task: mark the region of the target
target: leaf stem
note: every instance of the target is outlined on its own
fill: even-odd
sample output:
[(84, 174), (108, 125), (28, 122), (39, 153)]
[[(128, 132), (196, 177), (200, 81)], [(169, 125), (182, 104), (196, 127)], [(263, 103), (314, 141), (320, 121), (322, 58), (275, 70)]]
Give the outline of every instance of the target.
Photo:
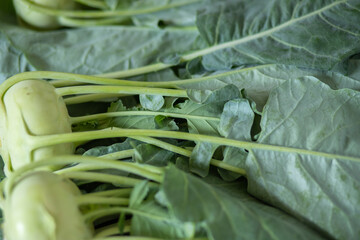
[[(96, 229), (95, 236), (96, 237), (92, 240), (104, 239), (107, 240), (110, 238), (107, 236), (111, 236), (114, 235), (119, 234), (119, 228), (118, 224), (111, 224), (113, 225), (108, 225), (102, 228), (98, 229)], [(130, 225), (128, 224), (126, 225), (125, 226), (123, 232), (126, 233), (130, 232)]]
[(185, 119), (194, 119), (201, 120), (216, 121), (220, 121), (220, 119), (215, 117), (211, 117), (194, 115), (190, 115), (175, 113), (166, 112), (146, 111), (121, 111), (117, 112), (111, 112), (96, 114), (89, 115), (77, 117), (71, 117), (70, 120), (72, 124), (77, 124), (83, 122), (108, 118), (118, 117), (125, 116), (156, 116), (160, 115), (168, 117), (178, 118)]
[(169, 68), (175, 66), (174, 64), (156, 63), (152, 64), (136, 68), (129, 69), (127, 70), (123, 70), (112, 72), (100, 74), (97, 76), (108, 78), (124, 78), (129, 77), (136, 76), (148, 73), (155, 72)]
[(134, 149), (127, 149), (129, 150), (125, 150), (114, 152), (99, 156), (100, 158), (105, 159), (114, 160), (130, 158), (132, 157), (134, 153)]
[(337, 158), (352, 161), (360, 162), (360, 158), (358, 157), (347, 156), (310, 150), (291, 147), (279, 146), (246, 141), (242, 141), (220, 137), (181, 132), (157, 130), (133, 129), (112, 128), (108, 129), (83, 132), (70, 133), (49, 135), (45, 136), (32, 136), (32, 142), (36, 148), (70, 142), (99, 139), (113, 137), (146, 136), (165, 138), (182, 139), (197, 142), (195, 141), (200, 141), (212, 143), (225, 146), (229, 146), (242, 148), (250, 150), (255, 149), (283, 152), (311, 155), (329, 158)]
[[(71, 155), (65, 155), (61, 156), (55, 156), (45, 160), (42, 160), (30, 163), (18, 169), (9, 176), (6, 183), (4, 187), (5, 195), (8, 196), (17, 180), (24, 174), (29, 171), (33, 171), (38, 168), (45, 166), (54, 165), (62, 165), (78, 163), (92, 163), (96, 165), (102, 165), (103, 167), (112, 168), (124, 171), (138, 175), (147, 178), (151, 179), (157, 182), (162, 182), (163, 174), (158, 174), (154, 173), (154, 166), (149, 166), (141, 164), (103, 159), (95, 157)], [(159, 172), (163, 172), (163, 168), (157, 167)], [(146, 169), (150, 167), (150, 171)], [(131, 182), (135, 184), (135, 181)], [(141, 181), (140, 179), (136, 181)]]
[(92, 211), (84, 215), (84, 220), (90, 223), (99, 218), (104, 217), (110, 215), (118, 214), (122, 213), (135, 214), (150, 218), (155, 219), (159, 221), (165, 221), (169, 220), (166, 217), (158, 216), (135, 209), (133, 209), (125, 207), (111, 207), (113, 208), (101, 209)]
[(102, 9), (106, 9), (107, 7), (107, 6), (104, 1), (98, 0), (74, 0), (77, 2), (90, 7)]
[[(115, 175), (109, 174), (100, 173), (92, 172), (68, 172), (61, 174), (61, 175), (67, 178), (82, 180), (88, 180), (92, 181), (105, 182), (115, 184), (119, 184), (124, 186), (133, 187), (144, 180), (134, 178)], [(155, 187), (158, 185), (154, 183), (149, 183), (151, 186)], [(157, 181), (160, 181), (158, 177)], [(154, 179), (149, 178), (149, 179), (154, 180)]]
[(91, 196), (105, 197), (109, 196), (124, 197), (129, 197), (133, 189), (134, 188), (124, 188), (120, 189), (116, 189), (101, 191), (97, 192), (93, 192), (84, 194), (82, 195)]
[[(109, 168), (101, 164), (85, 163), (80, 163), (77, 165), (55, 171), (55, 173), (60, 174), (77, 171), (85, 171), (102, 169)], [(130, 158), (133, 156), (135, 150), (133, 149), (127, 149), (129, 150), (125, 150), (112, 153), (97, 157), (103, 159), (114, 160)], [(86, 154), (85, 156), (82, 157), (86, 157)]]
[[(131, 138), (151, 144), (159, 147), (187, 157), (191, 157), (192, 151), (179, 147), (174, 145), (154, 138), (148, 137), (139, 136), (135, 137), (130, 136), (130, 139)], [(246, 173), (245, 169), (239, 168), (215, 159), (211, 159), (210, 162), (211, 165), (228, 170), (233, 172), (238, 173), (246, 177)]]
[(103, 94), (99, 93), (101, 94), (90, 94), (82, 95), (71, 97), (65, 98), (64, 101), (66, 105), (78, 104), (81, 103), (95, 101), (103, 101), (108, 100), (112, 102), (112, 101), (116, 101), (119, 97), (129, 96), (126, 94)]
[(144, 87), (122, 86), (101, 86), (97, 85), (95, 86), (74, 86), (61, 88), (57, 88), (56, 91), (60, 96), (63, 96), (77, 94), (88, 94), (95, 93), (118, 94), (140, 94), (157, 95), (177, 97), (187, 97), (187, 94), (185, 90), (168, 89), (162, 88), (150, 88)]
[(85, 195), (81, 195), (77, 197), (76, 200), (79, 205), (94, 204), (101, 204), (118, 205), (122, 205), (127, 206), (129, 203), (129, 199), (127, 198), (108, 197), (91, 196)]
[(107, 25), (123, 23), (125, 21), (129, 19), (129, 17), (127, 16), (119, 16), (103, 18), (89, 19), (79, 18), (67, 17), (59, 16), (58, 20), (59, 22), (62, 26), (73, 27), (81, 27), (92, 26), (96, 26), (101, 25), (99, 26)]

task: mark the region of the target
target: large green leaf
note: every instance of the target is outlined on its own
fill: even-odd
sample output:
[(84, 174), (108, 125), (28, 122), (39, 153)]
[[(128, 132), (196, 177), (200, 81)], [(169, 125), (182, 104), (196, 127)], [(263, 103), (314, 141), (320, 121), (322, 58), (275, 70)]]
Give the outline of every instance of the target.
[(278, 63), (329, 70), (334, 68), (350, 56), (360, 50), (360, 29), (357, 24), (360, 20), (360, 3), (356, 0), (287, 0), (224, 0), (210, 5), (205, 9), (199, 12), (197, 19), (197, 26), (202, 36), (207, 42), (209, 46), (202, 54), (209, 53), (203, 57), (203, 64), (208, 70), (229, 69), (234, 65), (251, 64)]
[(144, 66), (153, 63), (159, 62), (161, 59), (171, 55), (187, 52), (197, 49), (203, 44), (196, 30), (174, 29), (154, 29), (139, 27), (106, 26), (75, 29), (66, 29), (54, 31), (38, 32), (18, 27), (4, 22), (0, 22), (0, 31), (4, 33), (10, 40), (13, 46), (23, 53), (36, 70), (46, 70), (77, 73), (88, 74), (97, 74), (114, 71), (125, 70)]
[(258, 140), (259, 143), (273, 145), (272, 150), (252, 149), (246, 161), (246, 167), (250, 193), (275, 206), (279, 207), (292, 214), (312, 224), (338, 239), (357, 239), (360, 235), (360, 225), (358, 219), (360, 212), (360, 151), (360, 93), (349, 89), (333, 90), (313, 77), (308, 77), (286, 82), (273, 91), (264, 110), (261, 124), (262, 130)]
[(174, 166), (170, 166), (166, 171), (164, 181), (162, 185), (162, 190), (171, 213), (182, 222), (191, 222), (197, 224), (201, 224), (207, 233), (208, 239), (297, 239), (320, 239), (319, 235), (305, 225), (286, 214), (274, 208), (268, 206), (249, 196), (246, 192), (246, 185), (240, 182), (228, 183), (222, 181), (217, 178), (208, 180), (211, 184), (175, 168)]
[(11, 46), (10, 42), (6, 38), (4, 34), (0, 33), (0, 83), (9, 77), (20, 72), (21, 72), (32, 69), (30, 65), (29, 65), (27, 60), (23, 54), (12, 46)]
[(258, 108), (261, 109), (267, 101), (270, 91), (285, 81), (294, 79), (305, 76), (314, 76), (326, 83), (333, 89), (348, 88), (360, 90), (360, 80), (345, 76), (339, 73), (307, 69), (303, 69), (292, 66), (270, 64), (272, 65), (262, 65), (251, 67), (236, 69), (228, 71), (218, 71), (209, 75), (201, 76), (195, 76), (193, 79), (184, 81), (177, 81), (178, 86), (186, 89), (213, 90), (221, 88), (229, 84), (235, 85), (240, 89), (245, 89), (250, 98), (256, 102)]

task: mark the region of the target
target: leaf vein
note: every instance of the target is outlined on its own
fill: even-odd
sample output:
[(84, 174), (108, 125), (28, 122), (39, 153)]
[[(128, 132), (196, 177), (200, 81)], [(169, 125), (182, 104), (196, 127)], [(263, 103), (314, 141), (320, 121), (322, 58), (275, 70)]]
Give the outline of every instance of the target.
[(319, 14), (320, 19), (321, 19), (326, 23), (334, 28), (339, 30), (350, 34), (356, 36), (360, 36), (360, 34), (355, 33), (348, 30), (332, 23), (324, 17), (322, 13)]

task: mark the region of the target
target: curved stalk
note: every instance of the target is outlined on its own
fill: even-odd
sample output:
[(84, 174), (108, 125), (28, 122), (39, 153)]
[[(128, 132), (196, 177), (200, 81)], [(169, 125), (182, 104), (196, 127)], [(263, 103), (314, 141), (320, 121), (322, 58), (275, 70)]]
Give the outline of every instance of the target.
[[(153, 72), (155, 72), (169, 68), (175, 66), (175, 64), (157, 63), (153, 63), (155, 64), (150, 64), (145, 66), (134, 68), (126, 70), (123, 70), (99, 74), (97, 76), (108, 78), (123, 78), (136, 76)], [(180, 58), (179, 63), (181, 63), (185, 61)]]
[(71, 97), (65, 98), (64, 101), (66, 105), (69, 105), (82, 103), (94, 101), (108, 101), (112, 102), (119, 98), (120, 97), (128, 96), (129, 95), (121, 94), (85, 94), (87, 95), (82, 95)]
[[(65, 168), (55, 171), (55, 173), (60, 174), (77, 171), (86, 171), (93, 170), (106, 169), (107, 167), (100, 164), (82, 163), (79, 164), (71, 167)], [(101, 156), (97, 158), (112, 160), (116, 160), (130, 158), (132, 157), (135, 151), (134, 149), (128, 149), (130, 150), (125, 150), (112, 153)], [(162, 172), (156, 172), (159, 174)]]
[(145, 111), (122, 111), (118, 112), (111, 112), (96, 114), (89, 115), (77, 117), (71, 117), (70, 120), (72, 124), (77, 124), (83, 122), (103, 119), (116, 117), (127, 116), (155, 116), (160, 115), (168, 117), (178, 118), (185, 119), (194, 119), (201, 120), (216, 121), (220, 121), (220, 119), (216, 117), (199, 116), (195, 115), (189, 115), (174, 113), (167, 112)]
[[(191, 157), (192, 151), (179, 147), (174, 145), (154, 138), (148, 137), (139, 136), (137, 137), (129, 137), (143, 142), (145, 142), (156, 146), (187, 157)], [(217, 160), (215, 159), (211, 159), (210, 162), (211, 165), (240, 174), (244, 176), (246, 176), (246, 170), (223, 162), (224, 161)]]
[(124, 207), (112, 207), (114, 208), (101, 209), (92, 211), (84, 215), (84, 220), (90, 223), (91, 223), (97, 219), (103, 217), (111, 215), (124, 213), (129, 214), (135, 214), (156, 219), (160, 221), (166, 221), (167, 219), (166, 217), (158, 216), (135, 209)]
[(114, 127), (109, 129), (91, 131), (62, 134), (58, 134), (43, 136), (28, 136), (32, 138), (33, 147), (38, 148), (63, 143), (81, 141), (107, 138), (114, 137), (144, 136), (179, 139), (193, 141), (200, 141), (212, 143), (224, 146), (229, 146), (243, 148), (248, 150), (255, 149), (267, 150), (280, 152), (295, 153), (299, 154), (312, 155), (329, 158), (337, 158), (352, 161), (360, 162), (360, 158), (356, 157), (334, 154), (290, 147), (280, 146), (247, 141), (243, 141), (221, 137), (181, 132), (158, 130), (132, 129), (123, 129)]
[(129, 197), (133, 189), (131, 188), (124, 188), (120, 189), (115, 189), (102, 191), (98, 192), (94, 192), (83, 194), (85, 196), (92, 196), (105, 197), (109, 196), (118, 197)]
[[(126, 162), (116, 161), (103, 159), (95, 157), (88, 157), (72, 155), (68, 156), (55, 156), (46, 160), (37, 161), (26, 165), (20, 168), (9, 176), (6, 183), (4, 187), (5, 196), (8, 196), (12, 190), (13, 187), (16, 182), (21, 176), (29, 171), (33, 171), (38, 168), (45, 166), (52, 165), (63, 165), (77, 163), (90, 163), (103, 165), (105, 167), (112, 168), (124, 171), (131, 173), (160, 182), (162, 181), (162, 174), (156, 174), (153, 172), (154, 166), (150, 166), (152, 171), (147, 171), (147, 165), (143, 164), (139, 164)], [(163, 172), (163, 169), (159, 167), (159, 172)]]
[(129, 150), (124, 150), (111, 153), (109, 153), (98, 157), (105, 159), (114, 160), (130, 158), (132, 157), (135, 151), (134, 149), (127, 149)]
[(104, 1), (98, 0), (74, 0), (79, 3), (90, 7), (102, 9), (106, 9), (107, 7), (107, 6)]
[(95, 93), (118, 94), (139, 94), (158, 95), (176, 97), (187, 97), (186, 90), (180, 90), (160, 88), (135, 87), (129, 86), (107, 86), (109, 85), (103, 86), (96, 85), (94, 86), (76, 86), (60, 88), (57, 88), (56, 91), (60, 96), (63, 96), (77, 94), (90, 94)]
[(89, 19), (83, 19), (68, 17), (62, 17), (60, 15), (58, 20), (59, 22), (62, 26), (73, 27), (77, 27), (96, 26), (102, 26), (106, 25), (119, 24), (124, 22), (130, 18), (127, 16), (119, 16), (103, 18)]
[(118, 205), (122, 205), (127, 206), (129, 203), (129, 199), (127, 198), (106, 197), (91, 196), (85, 195), (81, 195), (76, 198), (76, 200), (79, 205), (94, 204), (101, 204)]
[[(94, 239), (104, 239), (108, 240), (109, 238), (108, 236), (114, 235), (119, 233), (119, 228), (118, 224), (112, 224), (96, 230), (95, 234)], [(123, 233), (129, 233), (130, 231), (130, 223), (128, 223), (124, 226)]]
[[(66, 178), (82, 180), (86, 180), (100, 182), (105, 182), (109, 183), (122, 185), (128, 187), (133, 187), (143, 181), (142, 179), (138, 179), (130, 177), (119, 176), (110, 174), (91, 172), (68, 172), (66, 173), (60, 174)], [(153, 180), (152, 177), (148, 179), (160, 182), (162, 181), (162, 177), (156, 177)], [(156, 187), (159, 186), (155, 183), (151, 182), (148, 184), (152, 187)]]

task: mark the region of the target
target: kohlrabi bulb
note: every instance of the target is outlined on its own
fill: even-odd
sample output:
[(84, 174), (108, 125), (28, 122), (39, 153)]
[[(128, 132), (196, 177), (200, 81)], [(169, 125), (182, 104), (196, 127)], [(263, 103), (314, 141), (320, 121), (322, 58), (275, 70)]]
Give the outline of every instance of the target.
[(91, 239), (91, 229), (85, 224), (83, 216), (80, 211), (77, 204), (76, 197), (80, 195), (80, 192), (76, 185), (71, 181), (51, 172), (43, 172), (39, 171), (30, 173), (21, 179), (14, 187), (9, 196), (6, 196), (4, 211), (4, 234), (6, 240), (86, 240)]
[[(18, 16), (26, 23), (40, 29), (51, 29), (56, 28), (60, 26), (58, 19), (58, 16), (51, 15), (44, 13), (38, 11), (31, 6), (31, 4), (27, 3), (29, 0), (13, 0), (14, 6)], [(39, 5), (57, 10), (71, 10), (75, 8), (74, 0), (30, 0), (33, 2)]]
[[(3, 98), (5, 109), (4, 117), (5, 121), (1, 134), (2, 151), (2, 155), (5, 165), (4, 169), (6, 173), (13, 171), (29, 163), (54, 156), (72, 154), (74, 150), (73, 143), (58, 144), (53, 146), (43, 147), (34, 150), (33, 143), (28, 136), (41, 136), (55, 134), (68, 133), (72, 133), (70, 119), (67, 109), (62, 97), (57, 94), (55, 89), (51, 84), (44, 80), (26, 80), (15, 84), (5, 92)], [(49, 170), (54, 170), (51, 166)]]

